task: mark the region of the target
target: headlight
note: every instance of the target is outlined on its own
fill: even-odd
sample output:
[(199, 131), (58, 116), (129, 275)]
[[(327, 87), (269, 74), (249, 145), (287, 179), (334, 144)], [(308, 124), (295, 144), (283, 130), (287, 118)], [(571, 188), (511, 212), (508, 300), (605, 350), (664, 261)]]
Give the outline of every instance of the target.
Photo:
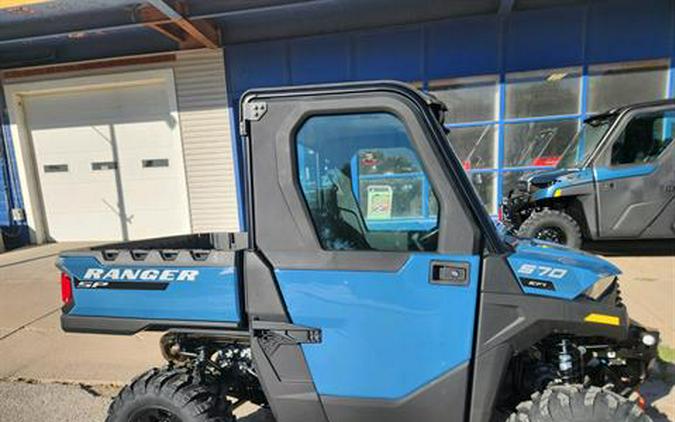
[(617, 276), (609, 276), (599, 280), (593, 285), (584, 292), (584, 295), (590, 299), (597, 300), (603, 296), (615, 282)]

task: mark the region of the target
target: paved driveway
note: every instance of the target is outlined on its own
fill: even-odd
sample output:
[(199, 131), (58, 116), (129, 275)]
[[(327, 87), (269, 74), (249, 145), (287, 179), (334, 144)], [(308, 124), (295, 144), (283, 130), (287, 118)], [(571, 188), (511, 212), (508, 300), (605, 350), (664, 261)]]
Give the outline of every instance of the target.
[[(91, 406), (80, 412), (87, 421), (91, 412), (98, 415), (107, 404), (108, 397), (103, 395), (96, 400), (77, 400), (78, 395), (86, 393), (78, 386), (122, 385), (134, 376), (163, 362), (158, 347), (159, 334), (145, 333), (132, 336), (113, 336), (65, 334), (59, 328), (60, 304), (60, 288), (58, 271), (54, 266), (55, 258), (59, 251), (80, 246), (72, 244), (57, 244), (0, 254), (0, 375), (0, 381), (10, 381), (0, 384), (0, 421), (35, 420), (59, 420), (55, 415), (50, 419), (40, 417), (40, 409), (33, 406), (26, 415), (12, 414), (22, 408), (21, 403), (26, 394), (37, 399), (34, 403), (43, 403), (46, 407), (62, 388), (82, 406)], [(675, 257), (615, 257), (610, 258), (624, 270), (622, 286), (625, 300), (634, 318), (643, 323), (660, 329), (667, 344), (675, 348)], [(675, 394), (671, 379), (667, 382), (656, 382), (647, 387), (651, 397), (658, 398), (656, 406), (661, 414), (666, 414), (675, 422)], [(38, 381), (42, 383), (59, 383), (43, 386), (21, 383), (16, 380)], [(73, 384), (64, 388), (60, 383)]]

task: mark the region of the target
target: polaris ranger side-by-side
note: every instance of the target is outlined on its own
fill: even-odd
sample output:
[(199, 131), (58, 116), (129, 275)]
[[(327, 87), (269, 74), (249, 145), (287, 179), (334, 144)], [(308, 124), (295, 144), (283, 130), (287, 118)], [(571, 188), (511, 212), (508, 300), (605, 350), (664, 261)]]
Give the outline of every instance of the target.
[(247, 400), (270, 410), (277, 422), (552, 421), (560, 422), (649, 421), (634, 400), (656, 353), (659, 334), (632, 323), (621, 300), (617, 268), (600, 258), (556, 245), (499, 236), (446, 139), (442, 124), (444, 105), (407, 85), (389, 82), (255, 90), (242, 96), (240, 130), (245, 146), (246, 232), (188, 236), (117, 244), (61, 254), (64, 331), (130, 335), (145, 330), (166, 331), (160, 345), (169, 365), (140, 375), (122, 390), (109, 409), (108, 422), (181, 421), (186, 422), (235, 421), (234, 408)]
[(675, 148), (672, 141), (675, 128), (675, 100), (666, 100), (627, 106), (588, 118), (554, 170), (534, 173), (521, 179), (505, 201), (503, 207), (506, 224), (520, 236), (545, 240), (577, 247), (585, 240), (656, 239), (675, 239)]

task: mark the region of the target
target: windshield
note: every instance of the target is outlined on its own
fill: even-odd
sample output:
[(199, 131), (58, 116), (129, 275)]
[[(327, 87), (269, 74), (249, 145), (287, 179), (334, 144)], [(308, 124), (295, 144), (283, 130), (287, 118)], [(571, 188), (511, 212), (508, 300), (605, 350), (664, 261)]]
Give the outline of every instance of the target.
[(571, 168), (578, 167), (588, 159), (591, 154), (596, 148), (615, 119), (616, 115), (604, 115), (592, 118), (586, 120), (569, 145), (563, 154), (561, 159), (557, 165), (557, 168)]

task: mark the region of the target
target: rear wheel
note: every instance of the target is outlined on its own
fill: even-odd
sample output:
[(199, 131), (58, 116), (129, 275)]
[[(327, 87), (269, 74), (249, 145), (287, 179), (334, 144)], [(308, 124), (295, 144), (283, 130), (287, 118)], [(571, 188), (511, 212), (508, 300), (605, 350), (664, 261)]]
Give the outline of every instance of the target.
[(522, 237), (547, 241), (564, 245), (575, 248), (581, 247), (582, 237), (581, 230), (579, 224), (568, 214), (562, 211), (547, 209), (532, 213), (519, 228), (518, 235)]
[(651, 422), (650, 418), (633, 402), (611, 391), (594, 387), (585, 387), (578, 385), (568, 385), (564, 386), (553, 386), (540, 393), (533, 395), (532, 400), (522, 403), (517, 407), (517, 411), (511, 415), (507, 422), (643, 422)]
[(124, 387), (110, 405), (106, 422), (231, 422), (235, 420), (230, 410), (230, 405), (224, 398), (220, 399), (216, 394), (194, 380), (189, 370), (185, 368), (165, 368), (151, 370), (138, 377), (128, 385)]

